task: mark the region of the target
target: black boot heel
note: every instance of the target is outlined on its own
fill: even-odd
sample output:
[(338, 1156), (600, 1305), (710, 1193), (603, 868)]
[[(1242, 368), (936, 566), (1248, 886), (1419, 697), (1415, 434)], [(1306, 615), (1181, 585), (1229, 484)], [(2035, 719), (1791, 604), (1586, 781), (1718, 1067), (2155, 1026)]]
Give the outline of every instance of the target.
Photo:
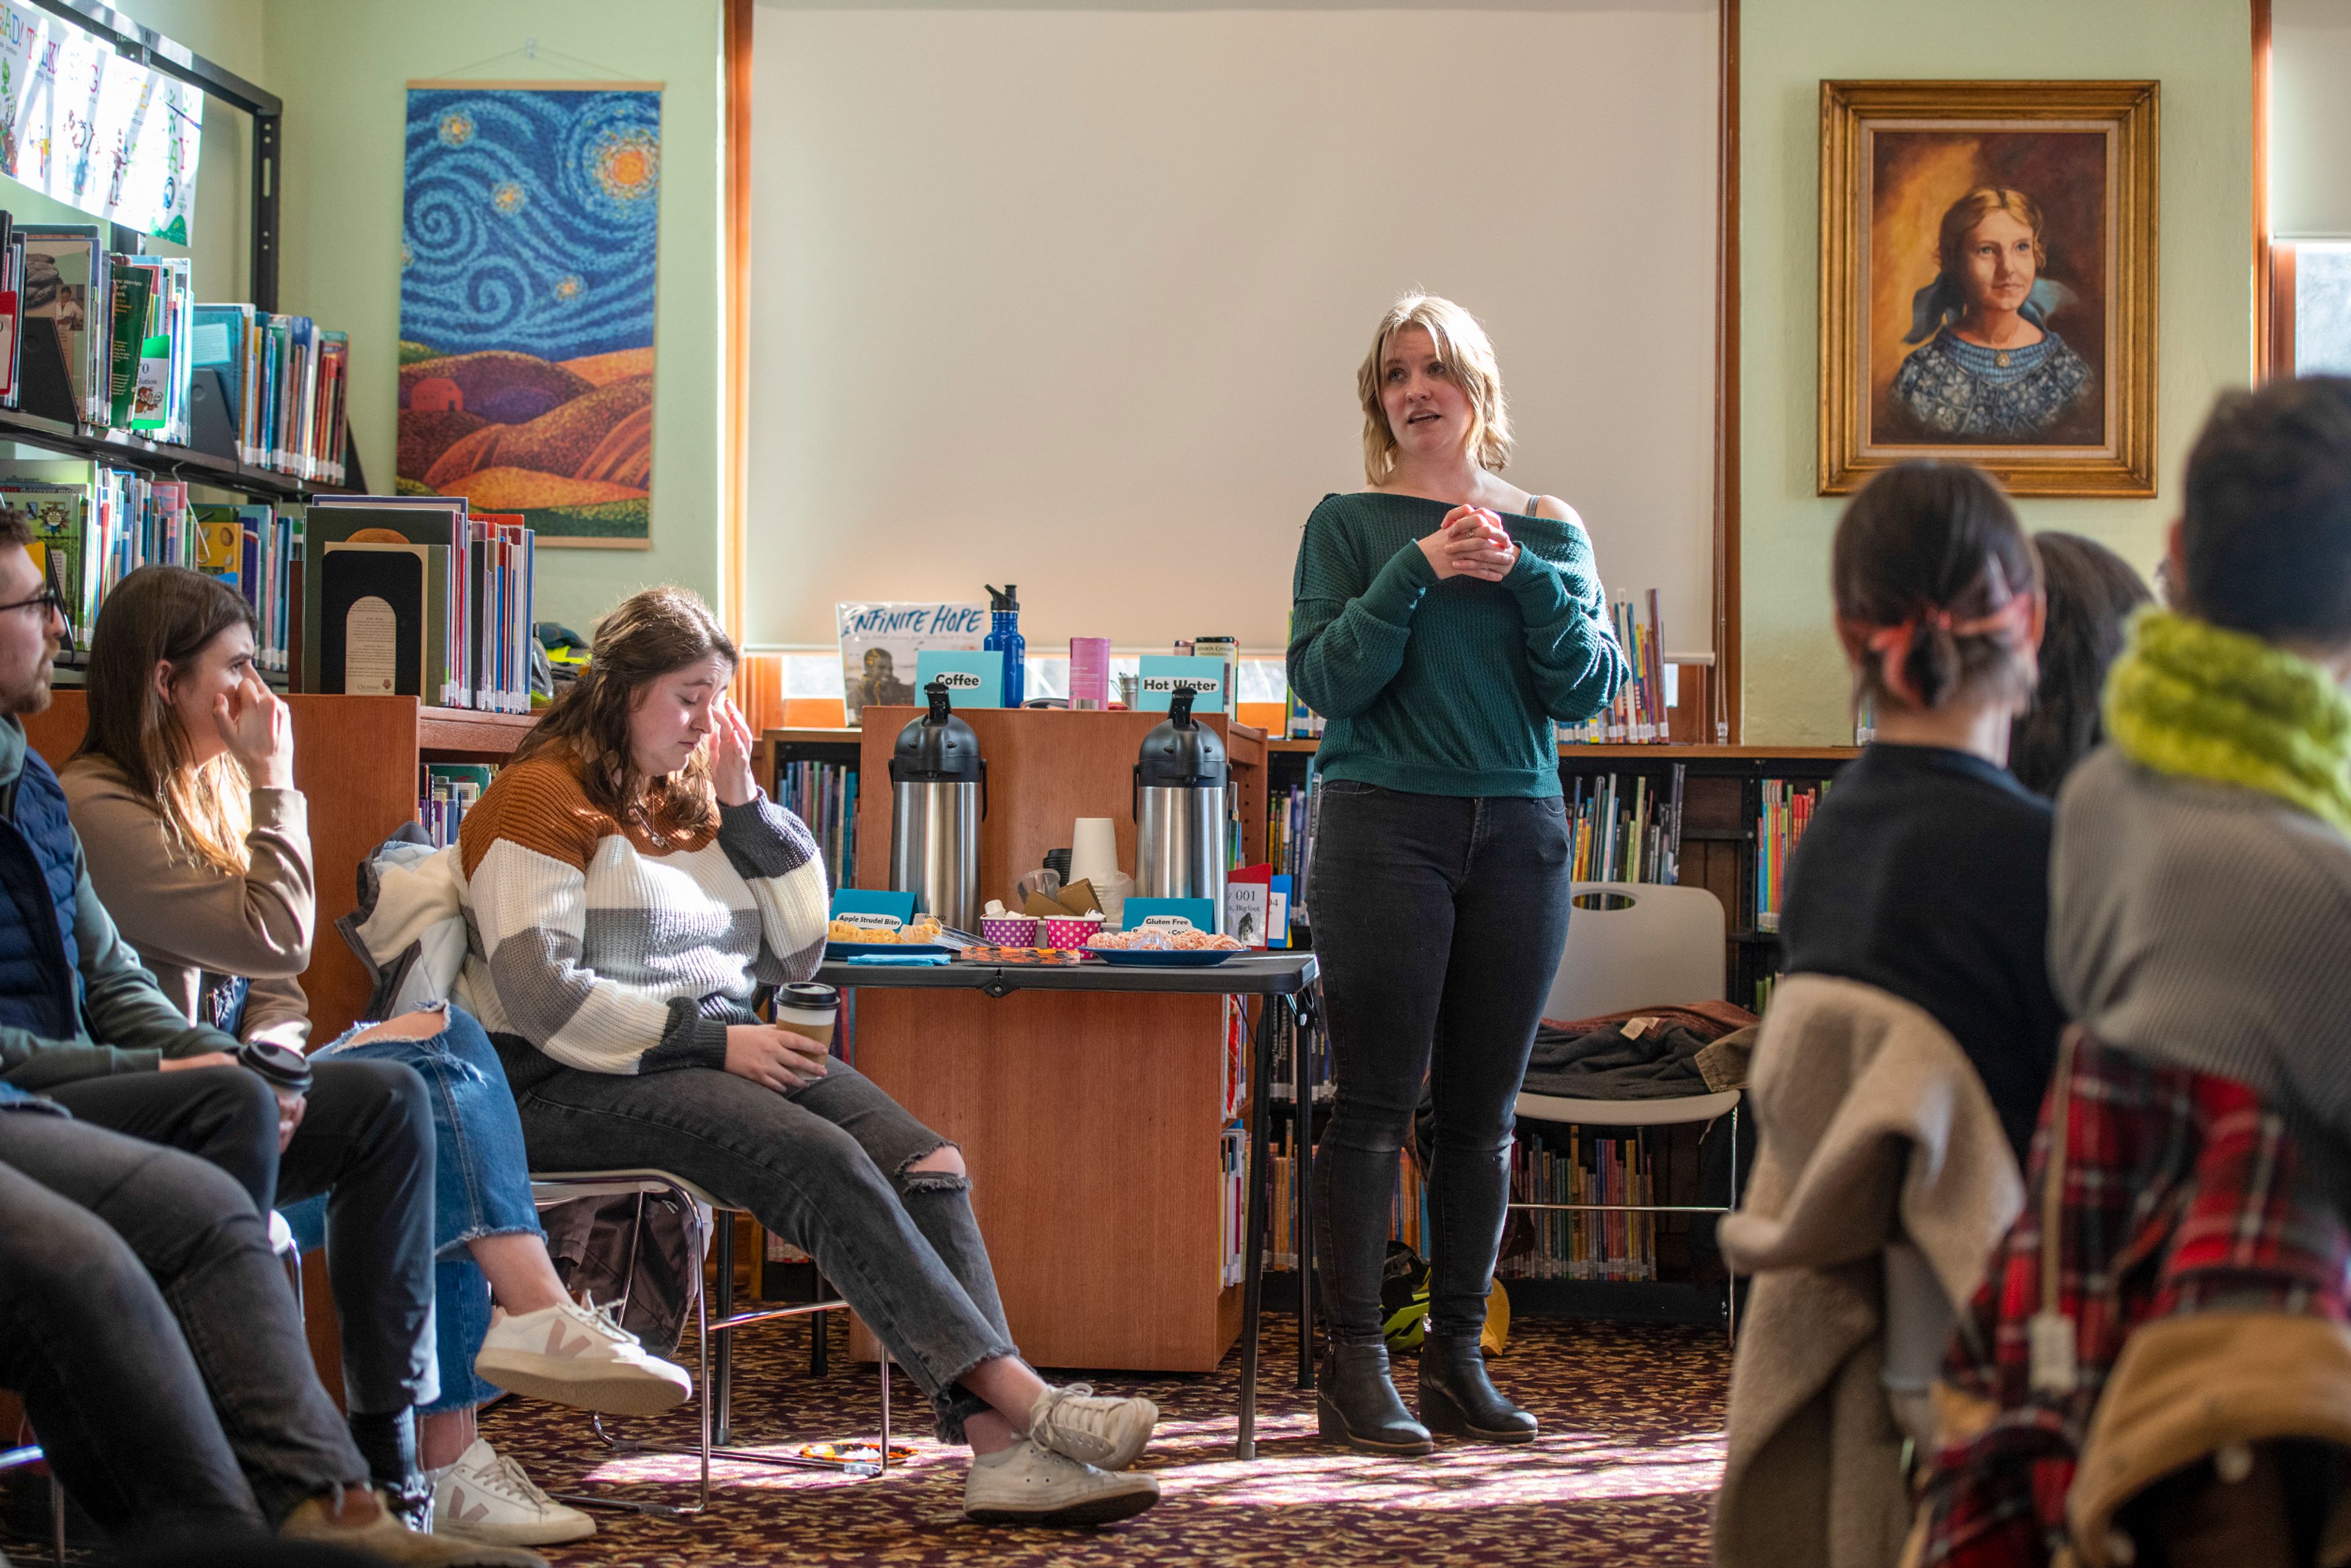
[(1393, 1456), (1416, 1456), (1430, 1453), (1436, 1445), (1427, 1429), (1414, 1420), (1393, 1385), (1385, 1344), (1332, 1345), (1322, 1364), (1318, 1397), (1318, 1429), (1321, 1437), (1363, 1451)]
[(1499, 1444), (1532, 1443), (1540, 1428), (1536, 1416), (1504, 1397), (1488, 1379), (1479, 1337), (1443, 1338), (1431, 1334), (1425, 1342), (1420, 1357), (1418, 1399), (1421, 1422), (1432, 1432)]

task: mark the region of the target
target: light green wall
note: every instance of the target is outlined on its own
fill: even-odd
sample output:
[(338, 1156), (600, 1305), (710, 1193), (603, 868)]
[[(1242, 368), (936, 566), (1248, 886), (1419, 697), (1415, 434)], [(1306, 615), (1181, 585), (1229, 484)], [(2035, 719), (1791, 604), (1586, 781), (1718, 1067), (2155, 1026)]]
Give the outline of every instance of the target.
[[(583, 630), (616, 600), (647, 582), (675, 581), (716, 601), (719, 591), (722, 346), (721, 0), (265, 0), (265, 84), (286, 99), (281, 306), (352, 334), (352, 421), (371, 486), (389, 490), (393, 476), (405, 82), (457, 74), (479, 79), (584, 80), (621, 77), (664, 83), (651, 550), (540, 549), (538, 613)], [(540, 57), (527, 61), (519, 51), (536, 36)], [(510, 49), (514, 57), (467, 68)]]
[(1849, 742), (1845, 674), (1829, 631), (1828, 548), (1841, 502), (1815, 495), (1819, 81), (1823, 78), (2151, 78), (2160, 80), (2158, 497), (2152, 501), (2034, 500), (2020, 504), (2029, 525), (2096, 537), (2151, 572), (2174, 507), (2183, 455), (2217, 391), (2249, 381), (2252, 370), (2250, 23), (2245, 0), (1988, 0), (1960, 10), (1923, 0), (1744, 0), (1741, 68), (1742, 522), (1745, 739), (1757, 745)]

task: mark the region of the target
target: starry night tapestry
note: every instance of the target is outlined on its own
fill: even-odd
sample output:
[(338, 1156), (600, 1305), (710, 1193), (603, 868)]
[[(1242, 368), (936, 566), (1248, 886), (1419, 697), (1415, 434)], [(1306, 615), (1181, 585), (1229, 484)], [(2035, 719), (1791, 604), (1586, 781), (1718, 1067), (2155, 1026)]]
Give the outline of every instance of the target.
[(475, 511), (522, 514), (542, 543), (644, 548), (649, 540), (661, 93), (657, 84), (412, 84), (407, 99), (397, 482), (402, 494), (464, 495)]

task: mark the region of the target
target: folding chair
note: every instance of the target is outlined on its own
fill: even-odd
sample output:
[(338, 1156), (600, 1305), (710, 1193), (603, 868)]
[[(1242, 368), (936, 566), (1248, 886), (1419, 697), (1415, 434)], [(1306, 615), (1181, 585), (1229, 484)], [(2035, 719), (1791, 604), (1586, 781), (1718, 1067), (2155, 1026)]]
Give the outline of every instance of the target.
[[(699, 1443), (694, 1450), (621, 1440), (605, 1432), (601, 1416), (590, 1422), (599, 1439), (619, 1453), (695, 1456), (700, 1463), (698, 1501), (683, 1507), (587, 1494), (558, 1494), (565, 1501), (674, 1518), (694, 1516), (708, 1510), (711, 1499), (710, 1465), (714, 1457), (745, 1463), (833, 1470), (862, 1479), (878, 1478), (889, 1468), (891, 1436), (891, 1363), (885, 1351), (880, 1362), (881, 1434), (877, 1459), (830, 1459), (755, 1452), (719, 1446), (728, 1442), (731, 1427), (731, 1345), (719, 1339), (714, 1384), (712, 1336), (768, 1321), (846, 1311), (848, 1303), (839, 1299), (737, 1313), (733, 1312), (734, 1215), (737, 1211), (682, 1177), (650, 1168), (531, 1174), (536, 1205), (543, 1207), (581, 1197), (635, 1197), (638, 1220), (625, 1279), (632, 1281), (646, 1197), (665, 1193), (674, 1197), (691, 1217), (697, 1269), (694, 1284), (698, 1358)], [(717, 1322), (710, 1319), (700, 1266), (707, 1239), (713, 1240), (719, 1293)], [(702, 1215), (725, 1216), (706, 1238)], [(628, 1299), (626, 1287), (616, 1310), (624, 1315)]]
[[(1702, 887), (1659, 884), (1578, 883), (1572, 885), (1569, 935), (1544, 1010), (1551, 1019), (1595, 1018), (1635, 1008), (1722, 998), (1725, 917), (1718, 898)], [(1520, 1093), (1514, 1109), (1520, 1119), (1563, 1124), (1646, 1127), (1705, 1123), (1728, 1115), (1731, 1186), (1729, 1203), (1719, 1205), (1509, 1203), (1512, 1209), (1727, 1215), (1738, 1204), (1738, 1089), (1658, 1100), (1600, 1100)], [(1729, 1336), (1736, 1343), (1736, 1289), (1726, 1277), (1725, 1316)]]

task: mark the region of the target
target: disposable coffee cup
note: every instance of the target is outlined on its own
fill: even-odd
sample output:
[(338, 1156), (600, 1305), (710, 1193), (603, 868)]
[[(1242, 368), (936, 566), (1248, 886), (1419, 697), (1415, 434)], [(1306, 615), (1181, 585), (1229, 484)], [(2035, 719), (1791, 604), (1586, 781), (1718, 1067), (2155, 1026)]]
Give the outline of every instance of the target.
[(832, 1040), (839, 1005), (839, 993), (835, 988), (819, 983), (805, 982), (784, 985), (778, 996), (775, 1008), (775, 1023), (778, 1027), (804, 1036), (829, 1047)]
[(235, 1053), (239, 1063), (264, 1079), (278, 1092), (286, 1094), (306, 1093), (311, 1086), (312, 1075), (309, 1061), (301, 1053), (283, 1046), (257, 1040), (244, 1043)]

